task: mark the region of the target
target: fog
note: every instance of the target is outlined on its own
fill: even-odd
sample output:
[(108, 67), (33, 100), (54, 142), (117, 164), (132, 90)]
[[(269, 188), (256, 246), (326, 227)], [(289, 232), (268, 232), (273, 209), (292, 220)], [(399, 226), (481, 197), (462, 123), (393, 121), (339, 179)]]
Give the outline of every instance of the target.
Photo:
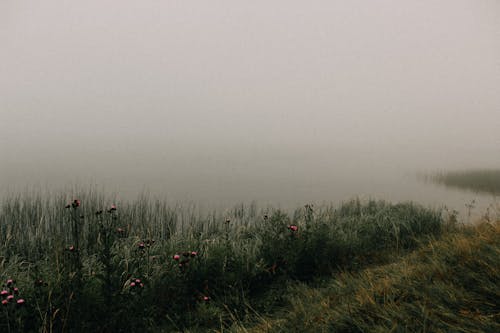
[(499, 167), (500, 163), (500, 1), (491, 0), (270, 1), (121, 1), (7, 0), (0, 2), (0, 194), (33, 187), (60, 189), (70, 186), (92, 184), (129, 199), (145, 190), (177, 201), (190, 200), (206, 204), (223, 205), (250, 201), (287, 206), (313, 201), (341, 201), (357, 195), (462, 206), (472, 195), (415, 182), (414, 173), (434, 170)]

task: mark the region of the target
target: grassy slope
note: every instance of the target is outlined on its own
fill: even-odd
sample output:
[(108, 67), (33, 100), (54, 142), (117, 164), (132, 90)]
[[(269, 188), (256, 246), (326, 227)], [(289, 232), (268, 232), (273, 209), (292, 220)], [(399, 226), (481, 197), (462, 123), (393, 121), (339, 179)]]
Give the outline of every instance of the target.
[(337, 275), (329, 282), (320, 288), (313, 288), (304, 284), (296, 284), (288, 288), (287, 295), (289, 304), (272, 318), (262, 319), (260, 324), (247, 330), (240, 327), (240, 331), (263, 332), (386, 332), (392, 331), (431, 332), (500, 332), (500, 220), (495, 223), (483, 223), (473, 227), (467, 227), (452, 231), (441, 238), (424, 245), (418, 251), (400, 258), (391, 264), (373, 267), (355, 273), (345, 272)]

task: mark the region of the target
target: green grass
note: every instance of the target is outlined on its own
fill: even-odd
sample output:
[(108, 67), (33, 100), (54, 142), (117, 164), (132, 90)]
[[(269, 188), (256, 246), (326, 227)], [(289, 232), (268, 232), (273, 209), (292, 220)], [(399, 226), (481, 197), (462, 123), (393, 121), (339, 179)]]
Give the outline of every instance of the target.
[[(415, 293), (431, 286), (424, 278), (427, 271), (443, 265), (445, 277), (456, 276), (457, 284), (472, 278), (462, 267), (455, 273), (454, 247), (451, 240), (448, 248), (428, 255), (426, 251), (440, 249), (441, 237), (468, 237), (465, 232), (450, 231), (440, 212), (409, 203), (351, 200), (339, 206), (301, 207), (291, 214), (272, 208), (260, 210), (254, 205), (239, 205), (225, 212), (202, 213), (193, 206), (172, 206), (145, 196), (131, 202), (117, 202), (117, 210), (109, 210), (115, 202), (96, 193), (88, 192), (69, 197), (33, 195), (13, 196), (2, 202), (0, 213), (0, 279), (10, 293), (16, 285), (19, 289), (13, 300), (24, 299), (26, 304), (19, 306), (13, 301), (3, 306), (0, 312), (0, 332), (123, 332), (138, 330), (156, 332), (188, 331), (192, 332), (264, 330), (268, 328), (273, 331), (313, 330), (364, 331), (374, 328), (384, 330), (417, 310), (411, 307), (398, 309), (394, 304), (377, 314), (380, 299), (403, 303), (421, 299)], [(370, 288), (378, 285), (384, 275), (389, 288), (401, 288), (407, 284), (408, 297), (395, 289), (393, 294), (376, 295)], [(405, 274), (400, 268), (418, 265), (420, 259), (424, 265), (418, 275)], [(475, 276), (470, 281), (490, 292), (493, 286)], [(463, 293), (461, 300), (483, 300), (484, 294)], [(438, 285), (428, 294), (450, 295), (450, 289), (438, 290), (445, 285)], [(322, 314), (324, 297), (331, 299), (332, 314), (326, 307)], [(496, 308), (486, 305), (479, 313), (495, 314)], [(421, 326), (419, 321), (408, 321), (408, 330)], [(428, 256), (419, 257), (410, 253), (419, 248)], [(386, 264), (395, 260), (409, 261), (402, 266)], [(76, 197), (82, 204), (63, 208)], [(376, 316), (363, 322), (366, 313)], [(6, 286), (7, 279), (15, 280), (14, 285)], [(489, 251), (498, 251), (494, 242)], [(322, 281), (323, 288), (317, 288), (318, 281)], [(485, 261), (491, 267), (498, 263)], [(471, 256), (471, 264), (479, 257)], [(299, 323), (302, 316), (310, 318)], [(430, 313), (428, 321), (435, 323)], [(402, 317), (395, 317), (399, 310)]]
[[(0, 331), (50, 332), (127, 331), (138, 329), (149, 331), (205, 331), (230, 326), (239, 321), (252, 322), (257, 313), (270, 313), (284, 304), (283, 291), (291, 281), (311, 282), (319, 276), (327, 277), (339, 271), (356, 271), (379, 261), (383, 252), (405, 253), (417, 247), (422, 238), (440, 235), (442, 230), (441, 213), (410, 203), (393, 204), (381, 201), (349, 201), (338, 207), (328, 206), (315, 209), (311, 206), (301, 207), (290, 215), (276, 209), (259, 210), (253, 205), (241, 205), (222, 214), (215, 212), (203, 215), (194, 207), (171, 206), (144, 196), (133, 202), (117, 202), (117, 210), (107, 211), (113, 203), (108, 198), (89, 192), (76, 195), (82, 203), (77, 207), (64, 208), (74, 197), (32, 195), (12, 197), (2, 202), (0, 213), (0, 281), (14, 280), (19, 292), (14, 299), (23, 298), (26, 302), (22, 307), (9, 302), (0, 313)], [(180, 254), (180, 261), (173, 260), (173, 254)], [(134, 288), (130, 285), (136, 279), (141, 279)], [(187, 255), (191, 251), (197, 252), (194, 257)]]
[(491, 223), (484, 222), (476, 226), (468, 226), (448, 232), (440, 239), (436, 239), (422, 245), (416, 252), (402, 256), (393, 256), (394, 263), (369, 267), (357, 272), (345, 271), (339, 273), (319, 287), (313, 287), (309, 284), (290, 283), (286, 293), (287, 305), (271, 316), (260, 319), (260, 323), (246, 329), (241, 326), (235, 327), (234, 331), (261, 332), (447, 332), (500, 332), (500, 270), (499, 266), (500, 250), (500, 221)]
[(451, 187), (471, 190), (476, 192), (489, 193), (496, 195), (500, 195), (500, 170), (491, 169), (489, 170), (475, 170), (453, 171), (436, 173), (426, 177), (428, 180)]

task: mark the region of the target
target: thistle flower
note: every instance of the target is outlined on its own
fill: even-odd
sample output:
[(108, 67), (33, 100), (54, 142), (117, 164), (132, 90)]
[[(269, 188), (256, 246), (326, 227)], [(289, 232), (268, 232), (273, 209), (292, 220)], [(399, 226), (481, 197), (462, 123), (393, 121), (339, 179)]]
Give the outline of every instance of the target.
[(14, 281), (12, 280), (14, 279), (9, 279), (6, 281), (6, 285), (8, 286), (12, 285)]
[(18, 299), (17, 302), (18, 305), (24, 305), (25, 304), (25, 300), (21, 298), (22, 299)]
[(7, 301), (13, 300), (14, 298), (14, 296), (12, 295), (8, 295), (7, 297)]
[(138, 248), (142, 250), (142, 248), (143, 250), (145, 246), (144, 242), (140, 242), (138, 245)]
[(289, 229), (294, 232), (298, 231), (298, 226), (294, 225), (290, 225), (289, 227), (288, 225), (288, 229)]
[(2, 290), (0, 293), (1, 296), (6, 296), (10, 293), (6, 290)]
[(199, 254), (195, 251), (192, 251), (190, 254), (191, 257), (195, 257)]
[(2, 300), (1, 304), (2, 302), (2, 306), (3, 304), (4, 306), (8, 304), (8, 301), (6, 300)]
[(174, 255), (173, 256), (173, 260), (178, 261), (180, 260), (180, 255), (176, 254)]

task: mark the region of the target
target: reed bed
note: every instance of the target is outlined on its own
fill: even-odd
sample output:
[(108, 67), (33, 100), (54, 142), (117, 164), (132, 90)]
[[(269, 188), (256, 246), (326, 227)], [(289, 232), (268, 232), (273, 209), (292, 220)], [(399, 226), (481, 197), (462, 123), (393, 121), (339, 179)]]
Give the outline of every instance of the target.
[(481, 170), (471, 170), (455, 171), (439, 172), (429, 175), (424, 176), (425, 179), (445, 186), (471, 190), (476, 192), (487, 193), (495, 195), (500, 195), (500, 170), (496, 169), (483, 169)]
[(5, 282), (4, 290), (13, 295), (0, 312), (0, 331), (11, 332), (126, 332), (137, 329), (148, 331), (205, 331), (232, 326), (235, 321), (252, 320), (256, 313), (266, 313), (283, 303), (282, 290), (289, 281), (311, 281), (320, 276), (328, 277), (340, 271), (356, 271), (377, 261), (383, 252), (404, 253), (417, 247), (424, 238), (440, 236), (443, 229), (441, 213), (412, 203), (391, 204), (387, 202), (351, 200), (339, 206), (325, 206), (317, 208), (309, 204), (289, 214), (274, 208), (259, 209), (254, 205), (240, 205), (224, 212), (202, 212), (194, 206), (169, 205), (144, 195), (133, 202), (118, 202), (89, 190), (70, 197), (62, 194), (51, 196), (34, 195), (12, 196), (3, 201), (0, 209), (0, 281), (13, 280), (17, 289), (16, 295)]

